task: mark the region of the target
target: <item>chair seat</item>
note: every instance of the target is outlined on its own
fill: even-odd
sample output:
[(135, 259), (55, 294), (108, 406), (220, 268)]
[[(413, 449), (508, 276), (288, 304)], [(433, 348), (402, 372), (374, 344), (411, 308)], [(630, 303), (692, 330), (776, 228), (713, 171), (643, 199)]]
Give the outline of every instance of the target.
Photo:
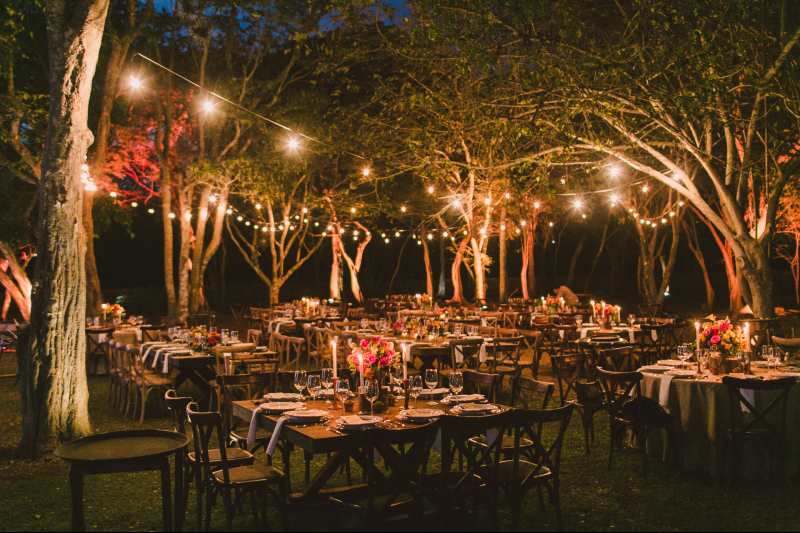
[[(251, 464), (253, 465), (239, 466), (228, 469), (230, 484), (236, 486), (264, 483), (274, 483), (280, 481), (284, 476), (283, 472), (271, 466), (259, 464)], [(224, 484), (224, 471), (221, 469), (216, 471), (212, 474), (216, 483), (220, 484)]]
[(139, 375), (137, 380), (142, 384), (153, 386), (172, 386), (172, 380), (167, 376), (162, 375), (154, 373), (147, 372), (147, 373)]
[[(226, 457), (229, 463), (237, 465), (237, 466), (251, 464), (254, 459), (253, 455), (247, 451), (237, 447), (226, 448)], [(209, 457), (209, 463), (212, 465), (218, 465), (221, 461), (219, 449), (210, 449), (208, 453)], [(195, 462), (195, 452), (189, 452), (188, 457), (190, 462)]]
[[(478, 435), (468, 439), (468, 444), (473, 446), (485, 448), (488, 446), (485, 435)], [(504, 435), (501, 442), (501, 450), (513, 450), (515, 446), (513, 435)], [(521, 436), (520, 441), (520, 449), (525, 449), (533, 447), (534, 443), (529, 439)]]
[[(552, 478), (552, 472), (547, 466), (540, 467), (536, 464), (529, 461), (520, 460), (516, 477), (514, 474), (514, 465), (512, 460), (504, 460), (499, 462), (498, 467), (498, 480), (501, 485), (505, 485), (513, 483), (519, 483), (528, 477), (531, 473), (536, 472), (530, 480), (537, 482), (541, 482), (546, 481)], [(482, 467), (479, 472), (482, 477), (486, 476), (488, 471), (486, 467)]]

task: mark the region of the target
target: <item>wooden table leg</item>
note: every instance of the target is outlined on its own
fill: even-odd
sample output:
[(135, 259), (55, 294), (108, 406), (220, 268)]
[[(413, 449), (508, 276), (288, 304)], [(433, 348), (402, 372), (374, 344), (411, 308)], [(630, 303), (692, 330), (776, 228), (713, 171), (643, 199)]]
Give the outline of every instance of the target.
[(85, 523), (83, 511), (83, 474), (75, 466), (71, 466), (69, 476), (70, 480), (71, 502), (72, 506), (71, 519), (71, 529), (77, 531), (85, 531)]
[(172, 531), (172, 497), (170, 477), (170, 466), (168, 458), (164, 458), (161, 468), (161, 480), (162, 502), (162, 510), (164, 529), (166, 531)]
[(181, 531), (185, 516), (185, 507), (184, 502), (186, 501), (184, 493), (186, 489), (185, 482), (185, 474), (184, 470), (185, 466), (184, 449), (176, 451), (175, 458), (175, 480), (174, 503), (175, 516), (174, 521), (174, 527), (175, 531)]

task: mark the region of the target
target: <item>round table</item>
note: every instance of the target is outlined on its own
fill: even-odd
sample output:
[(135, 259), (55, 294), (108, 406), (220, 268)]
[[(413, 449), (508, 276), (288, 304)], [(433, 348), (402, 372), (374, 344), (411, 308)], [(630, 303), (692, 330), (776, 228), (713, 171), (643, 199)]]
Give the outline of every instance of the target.
[[(183, 475), (184, 453), (189, 441), (185, 434), (161, 430), (131, 430), (98, 434), (62, 444), (56, 451), (56, 455), (70, 464), (70, 479), (72, 510), (71, 529), (85, 531), (85, 523), (83, 511), (83, 477), (87, 475), (109, 473), (134, 472), (156, 470), (161, 471), (162, 510), (164, 529), (171, 532), (174, 524), (176, 531), (180, 529), (183, 519)], [(169, 457), (175, 454), (175, 467), (174, 518), (170, 489)]]

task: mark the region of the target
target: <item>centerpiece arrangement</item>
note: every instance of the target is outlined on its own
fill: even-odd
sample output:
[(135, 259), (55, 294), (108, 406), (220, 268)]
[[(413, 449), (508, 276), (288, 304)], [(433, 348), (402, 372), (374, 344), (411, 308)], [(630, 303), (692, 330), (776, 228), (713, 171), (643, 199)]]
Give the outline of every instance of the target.
[(592, 301), (591, 304), (594, 321), (596, 321), (603, 329), (610, 329), (614, 323), (621, 323), (621, 306), (608, 304), (605, 301), (597, 302)]
[[(383, 412), (394, 400), (388, 392), (384, 391), (382, 386), (392, 368), (399, 368), (401, 364), (401, 356), (399, 352), (395, 351), (394, 344), (379, 337), (364, 338), (354, 346), (347, 359), (351, 372), (359, 372), (359, 385), (363, 384), (363, 379), (376, 379), (381, 386), (378, 400), (374, 403), (374, 412)], [(369, 404), (362, 398), (362, 410), (369, 410)]]
[(740, 328), (736, 328), (728, 319), (705, 322), (698, 332), (697, 347), (709, 351), (708, 364), (709, 369), (714, 375), (729, 371), (738, 364), (737, 358), (739, 354), (745, 347), (745, 336)]

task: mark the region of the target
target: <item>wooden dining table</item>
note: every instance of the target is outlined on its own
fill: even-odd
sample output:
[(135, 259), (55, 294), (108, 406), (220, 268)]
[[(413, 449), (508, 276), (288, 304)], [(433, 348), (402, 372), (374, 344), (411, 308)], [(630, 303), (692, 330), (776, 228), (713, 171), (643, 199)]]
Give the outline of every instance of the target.
[[(324, 401), (306, 401), (306, 409), (319, 409), (328, 411), (329, 417), (321, 423), (302, 425), (287, 423), (283, 424), (280, 436), (282, 443), (281, 451), (283, 464), (289, 466), (291, 452), (295, 447), (301, 449), (308, 455), (329, 454), (325, 464), (302, 490), (293, 491), (289, 468), (285, 467), (288, 480), (290, 499), (293, 503), (303, 503), (320, 499), (353, 489), (354, 485), (329, 486), (330, 479), (352, 459), (374, 478), (383, 479), (385, 474), (377, 468), (367, 444), (369, 430), (345, 432), (335, 428), (337, 418), (351, 413), (344, 413), (341, 407), (335, 407)], [(384, 419), (383, 427), (398, 431), (420, 427), (397, 417), (403, 407), (401, 401), (399, 405), (391, 406), (381, 415)], [(258, 405), (254, 400), (232, 401), (234, 416), (249, 424)], [(257, 422), (259, 427), (272, 432), (281, 416), (259, 412)], [(442, 404), (439, 408), (446, 412), (448, 408)], [(502, 409), (509, 410), (508, 406), (498, 406)]]

